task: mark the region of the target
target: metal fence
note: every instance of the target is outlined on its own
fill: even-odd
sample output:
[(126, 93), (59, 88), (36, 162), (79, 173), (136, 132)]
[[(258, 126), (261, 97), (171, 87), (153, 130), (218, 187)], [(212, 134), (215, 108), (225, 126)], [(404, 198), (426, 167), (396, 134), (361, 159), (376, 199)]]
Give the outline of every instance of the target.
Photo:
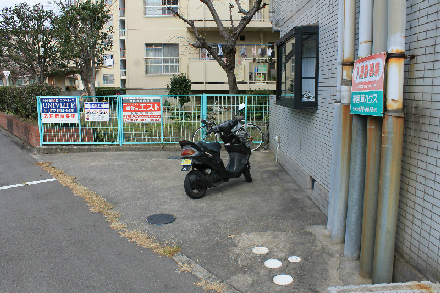
[[(201, 126), (201, 119), (214, 119), (218, 123), (234, 118), (240, 103), (246, 103), (245, 116), (245, 122), (251, 122), (259, 126), (264, 133), (267, 129), (269, 118), (269, 96), (263, 95), (220, 95), (204, 94), (202, 95), (178, 96), (157, 95), (153, 96), (147, 95), (102, 96), (90, 97), (38, 97), (38, 115), (41, 145), (59, 144), (158, 144), (177, 143), (181, 140), (191, 140), (196, 129)], [(160, 122), (124, 122), (123, 111), (123, 104), (124, 98), (160, 99)], [(47, 114), (42, 102), (48, 98), (69, 98), (76, 103), (76, 123), (61, 123), (57, 121), (53, 122), (43, 119)], [(91, 102), (108, 102), (107, 118), (103, 121), (87, 121), (86, 116), (87, 112), (85, 105)], [(188, 101), (180, 106), (179, 97), (186, 97)]]

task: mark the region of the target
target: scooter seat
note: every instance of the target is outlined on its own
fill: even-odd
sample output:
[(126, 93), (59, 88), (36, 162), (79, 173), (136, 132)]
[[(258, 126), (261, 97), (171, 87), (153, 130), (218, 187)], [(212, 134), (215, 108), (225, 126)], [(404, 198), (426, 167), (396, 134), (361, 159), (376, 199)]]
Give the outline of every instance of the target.
[(197, 142), (197, 144), (199, 144), (208, 149), (216, 152), (219, 153), (221, 149), (221, 144), (218, 142)]

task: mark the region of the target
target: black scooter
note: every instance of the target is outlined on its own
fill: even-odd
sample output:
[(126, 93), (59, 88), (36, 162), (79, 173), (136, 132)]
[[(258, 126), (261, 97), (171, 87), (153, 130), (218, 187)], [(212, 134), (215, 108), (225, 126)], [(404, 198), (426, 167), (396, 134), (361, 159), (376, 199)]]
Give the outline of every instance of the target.
[(219, 142), (208, 142), (196, 141), (198, 142), (182, 141), (179, 142), (182, 149), (181, 158), (182, 171), (190, 171), (186, 176), (184, 180), (184, 188), (187, 195), (194, 199), (202, 198), (205, 194), (208, 188), (214, 187), (223, 182), (228, 182), (230, 178), (238, 178), (243, 174), (247, 182), (252, 182), (249, 159), (251, 154), (251, 149), (246, 143), (246, 137), (247, 133), (241, 127), (240, 121), (244, 117), (235, 117), (234, 119), (226, 121), (210, 129), (207, 133), (219, 133), (222, 140), (229, 155), (229, 164), (225, 167), (220, 155), (220, 151), (222, 147)]

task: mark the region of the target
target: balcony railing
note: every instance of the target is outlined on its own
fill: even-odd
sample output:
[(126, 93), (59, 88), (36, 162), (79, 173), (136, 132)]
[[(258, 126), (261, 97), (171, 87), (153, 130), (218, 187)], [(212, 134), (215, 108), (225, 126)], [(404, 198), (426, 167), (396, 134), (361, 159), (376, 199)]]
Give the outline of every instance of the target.
[(125, 8), (119, 8), (119, 17), (125, 17)]
[(121, 78), (125, 78), (127, 75), (127, 70), (125, 69), (121, 69), (120, 73), (121, 77)]
[(126, 50), (122, 50), (121, 48), (120, 53), (120, 58), (126, 58)]
[[(261, 88), (263, 86), (268, 89), (275, 90), (276, 86), (276, 67), (275, 58), (270, 60), (267, 58), (237, 58), (237, 64), (235, 72), (238, 86), (240, 90), (245, 90)], [(193, 84), (193, 90), (223, 90), (228, 88), (228, 79), (224, 70), (219, 65), (216, 60), (208, 59), (189, 59), (189, 69), (188, 74)]]
[(125, 37), (126, 35), (126, 30), (124, 29), (120, 29), (120, 35), (119, 33), (120, 37)]

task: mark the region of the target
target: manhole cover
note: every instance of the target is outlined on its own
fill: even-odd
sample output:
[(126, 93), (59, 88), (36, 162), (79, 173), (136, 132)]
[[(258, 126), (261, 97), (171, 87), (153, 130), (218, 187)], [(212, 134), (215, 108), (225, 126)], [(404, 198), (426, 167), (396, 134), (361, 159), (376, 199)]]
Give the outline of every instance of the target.
[(169, 214), (155, 214), (150, 216), (146, 219), (149, 224), (158, 225), (160, 225), (172, 223), (174, 222), (176, 218), (173, 215)]

